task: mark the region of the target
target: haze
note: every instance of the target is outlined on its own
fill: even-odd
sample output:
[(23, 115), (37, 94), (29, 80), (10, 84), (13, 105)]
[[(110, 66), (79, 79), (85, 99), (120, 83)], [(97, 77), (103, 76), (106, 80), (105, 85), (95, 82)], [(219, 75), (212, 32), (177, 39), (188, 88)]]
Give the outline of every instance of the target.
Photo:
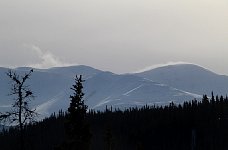
[(21, 0), (0, 0), (0, 66), (30, 66), (42, 68), (80, 64), (88, 65), (99, 69), (112, 71), (118, 73), (133, 72), (155, 64), (161, 64), (169, 62), (188, 62), (201, 65), (221, 74), (228, 74), (228, 18), (228, 0), (125, 0)]

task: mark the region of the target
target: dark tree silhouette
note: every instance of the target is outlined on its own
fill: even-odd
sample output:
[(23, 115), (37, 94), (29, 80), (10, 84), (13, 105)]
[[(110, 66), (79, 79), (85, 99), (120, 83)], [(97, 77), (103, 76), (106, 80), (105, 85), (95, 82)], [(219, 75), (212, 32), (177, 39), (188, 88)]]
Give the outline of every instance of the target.
[(82, 83), (85, 81), (83, 80), (81, 74), (78, 78), (78, 76), (76, 76), (75, 81), (75, 83), (71, 89), (74, 91), (73, 95), (70, 96), (70, 105), (68, 109), (68, 113), (67, 118), (65, 125), (66, 132), (67, 136), (67, 145), (68, 149), (81, 150), (85, 150), (89, 149), (90, 137), (90, 132), (88, 123), (86, 119), (87, 112), (88, 106), (84, 104), (84, 102), (83, 98), (84, 94), (82, 91), (83, 87)]
[(35, 109), (30, 109), (29, 107), (29, 103), (34, 97), (33, 93), (30, 89), (28, 85), (25, 84), (25, 83), (30, 77), (33, 70), (31, 70), (23, 76), (18, 75), (17, 73), (10, 70), (7, 74), (7, 75), (12, 81), (12, 86), (10, 95), (13, 96), (15, 96), (11, 111), (10, 111), (3, 113), (0, 114), (0, 119), (1, 121), (5, 121), (5, 123), (9, 123), (15, 125), (16, 125), (19, 127), (20, 139), (20, 149), (23, 150), (24, 150), (24, 126), (32, 121), (34, 121), (35, 117), (37, 114), (35, 111)]
[(106, 131), (105, 132), (105, 138), (104, 136), (105, 140), (104, 138), (105, 142), (106, 146), (105, 144), (106, 147), (104, 148), (107, 150), (112, 150), (113, 140), (112, 142), (113, 138), (112, 132), (110, 127), (107, 127)]

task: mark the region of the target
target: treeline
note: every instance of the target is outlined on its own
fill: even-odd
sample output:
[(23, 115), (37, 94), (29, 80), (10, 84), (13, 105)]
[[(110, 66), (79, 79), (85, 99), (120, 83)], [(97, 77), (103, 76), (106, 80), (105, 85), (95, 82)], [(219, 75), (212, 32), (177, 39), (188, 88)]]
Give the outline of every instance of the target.
[[(116, 109), (109, 108), (102, 112), (90, 110), (87, 114), (87, 120), (90, 126), (91, 139), (90, 148), (92, 150), (228, 150), (228, 97), (218, 96), (214, 97), (212, 92), (212, 95), (209, 99), (205, 94), (201, 101), (194, 100), (180, 104), (171, 103), (167, 106), (145, 106), (141, 108), (129, 108), (123, 111)], [(65, 141), (66, 137), (64, 126), (68, 114), (62, 111), (57, 114), (53, 114), (48, 118), (34, 124), (26, 125), (25, 130), (25, 150), (53, 150), (58, 149), (61, 144)], [(18, 129), (13, 128), (3, 131), (0, 135), (0, 149), (7, 150), (14, 150), (18, 149), (19, 142)]]

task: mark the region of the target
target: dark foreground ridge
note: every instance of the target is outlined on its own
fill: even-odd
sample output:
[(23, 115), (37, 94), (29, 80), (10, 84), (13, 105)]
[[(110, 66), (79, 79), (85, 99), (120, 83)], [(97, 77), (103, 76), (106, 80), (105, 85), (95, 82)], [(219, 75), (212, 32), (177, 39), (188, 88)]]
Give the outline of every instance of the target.
[[(171, 102), (169, 106), (145, 106), (142, 108), (135, 108), (127, 109), (124, 111), (107, 109), (103, 112), (90, 111), (87, 113), (92, 135), (90, 146), (90, 150), (228, 150), (228, 98), (213, 96), (209, 99), (205, 95), (201, 101), (194, 100), (190, 102), (186, 102), (182, 105), (177, 105)], [(59, 146), (65, 140), (66, 136), (64, 132), (64, 124), (67, 114), (61, 111), (60, 111), (58, 115), (54, 114), (40, 122), (26, 126), (25, 141), (25, 150), (53, 150)], [(18, 137), (18, 130), (12, 128), (8, 131), (3, 131), (0, 135), (0, 148), (6, 150), (16, 150), (19, 144)]]

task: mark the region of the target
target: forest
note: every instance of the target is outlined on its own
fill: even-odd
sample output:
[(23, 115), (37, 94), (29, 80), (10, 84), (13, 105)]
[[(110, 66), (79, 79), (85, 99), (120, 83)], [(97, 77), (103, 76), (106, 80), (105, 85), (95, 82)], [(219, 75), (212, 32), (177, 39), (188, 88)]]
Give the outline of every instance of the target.
[[(228, 97), (222, 97), (212, 95), (209, 99), (205, 94), (201, 101), (194, 100), (178, 104), (171, 103), (167, 106), (145, 106), (141, 108), (127, 108), (123, 111), (117, 109), (109, 108), (102, 112), (90, 110), (86, 113), (86, 119), (89, 125), (89, 131), (91, 135), (90, 141), (88, 145), (90, 150), (224, 150), (228, 149)], [(69, 114), (60, 110), (58, 114), (53, 113), (51, 116), (39, 122), (32, 124), (26, 125), (25, 130), (25, 150), (55, 150), (64, 142), (67, 136), (64, 127)], [(4, 130), (0, 135), (0, 141), (1, 149), (8, 150), (18, 149), (19, 141), (18, 128), (11, 128), (8, 130)]]

